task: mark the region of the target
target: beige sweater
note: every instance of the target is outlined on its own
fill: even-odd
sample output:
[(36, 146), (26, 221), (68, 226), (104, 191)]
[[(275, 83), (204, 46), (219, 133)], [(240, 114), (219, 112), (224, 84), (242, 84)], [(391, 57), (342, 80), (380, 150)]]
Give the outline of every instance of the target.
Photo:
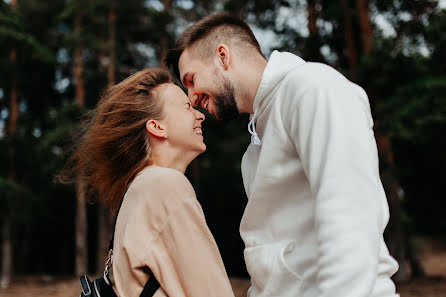
[(188, 297), (234, 296), (220, 255), (214, 239), (207, 226), (203, 212), (191, 185), (185, 176), (176, 170), (154, 166), (149, 166), (140, 173), (134, 180), (126, 193), (117, 219), (114, 242), (113, 275), (118, 295), (122, 297), (136, 297), (140, 295), (145, 284), (149, 278), (148, 272), (152, 271), (160, 283), (161, 287), (153, 296)]

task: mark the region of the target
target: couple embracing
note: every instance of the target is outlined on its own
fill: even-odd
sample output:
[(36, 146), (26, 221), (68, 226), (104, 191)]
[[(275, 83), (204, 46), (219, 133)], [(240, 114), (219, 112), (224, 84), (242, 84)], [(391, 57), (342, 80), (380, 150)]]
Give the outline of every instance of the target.
[(244, 257), (251, 280), (248, 297), (386, 297), (397, 296), (391, 277), (397, 270), (397, 262), (390, 256), (382, 235), (389, 218), (388, 206), (379, 175), (378, 158), (369, 103), (365, 91), (325, 64), (306, 62), (293, 54), (274, 51), (268, 61), (263, 56), (257, 41), (248, 25), (242, 20), (223, 12), (204, 18), (186, 30), (169, 53), (165, 62), (187, 91), (187, 95), (172, 82), (168, 72), (160, 69), (149, 69), (138, 72), (108, 90), (103, 96), (85, 126), (83, 136), (72, 158), (74, 172), (83, 173), (85, 183), (118, 214), (114, 240), (113, 276), (119, 296), (139, 296), (148, 279), (156, 279), (160, 285), (154, 296), (189, 297), (234, 296), (219, 252), (192, 187), (184, 173), (191, 161), (206, 149), (202, 133), (203, 114), (194, 108), (199, 106), (224, 123), (242, 113), (251, 114), (247, 135), (251, 134), (251, 142), (242, 159), (242, 174), (248, 201), (240, 226), (240, 233), (245, 244)]

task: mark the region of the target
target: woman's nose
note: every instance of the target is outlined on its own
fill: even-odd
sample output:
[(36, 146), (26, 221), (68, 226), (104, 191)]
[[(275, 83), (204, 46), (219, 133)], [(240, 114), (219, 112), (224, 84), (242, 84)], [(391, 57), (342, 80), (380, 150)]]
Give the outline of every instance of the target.
[(194, 108), (195, 113), (197, 121), (198, 120), (204, 121), (205, 119), (205, 115), (198, 110)]

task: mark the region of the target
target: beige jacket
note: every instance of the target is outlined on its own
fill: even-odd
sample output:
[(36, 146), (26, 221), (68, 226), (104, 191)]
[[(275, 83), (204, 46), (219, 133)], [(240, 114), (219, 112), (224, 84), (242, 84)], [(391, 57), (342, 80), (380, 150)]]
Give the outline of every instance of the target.
[(196, 198), (195, 192), (186, 177), (181, 173), (175, 170), (156, 166), (149, 166), (140, 173), (133, 181), (126, 193), (118, 216), (115, 231), (113, 265), (113, 275), (118, 295), (122, 297), (138, 297), (149, 278), (149, 270), (155, 275), (161, 286), (154, 296), (189, 297), (234, 296), (225, 268), (215, 241), (206, 223), (202, 209)]

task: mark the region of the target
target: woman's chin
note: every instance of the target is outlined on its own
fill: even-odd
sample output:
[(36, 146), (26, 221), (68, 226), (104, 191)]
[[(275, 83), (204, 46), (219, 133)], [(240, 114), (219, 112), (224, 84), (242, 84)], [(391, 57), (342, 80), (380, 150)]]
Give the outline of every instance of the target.
[(197, 150), (197, 156), (205, 152), (206, 150), (206, 144), (202, 143), (198, 149)]
[(206, 144), (203, 143), (203, 147), (201, 153), (200, 154), (205, 152), (207, 147), (206, 148)]
[(205, 152), (206, 150), (206, 146), (203, 142), (202, 144), (198, 150), (197, 149), (197, 153), (196, 157), (201, 154)]
[(192, 164), (192, 161), (196, 159), (198, 156), (206, 151), (206, 146), (204, 143), (201, 147), (195, 150), (194, 149), (194, 154), (193, 159), (189, 162), (188, 166), (189, 166), (191, 162)]

